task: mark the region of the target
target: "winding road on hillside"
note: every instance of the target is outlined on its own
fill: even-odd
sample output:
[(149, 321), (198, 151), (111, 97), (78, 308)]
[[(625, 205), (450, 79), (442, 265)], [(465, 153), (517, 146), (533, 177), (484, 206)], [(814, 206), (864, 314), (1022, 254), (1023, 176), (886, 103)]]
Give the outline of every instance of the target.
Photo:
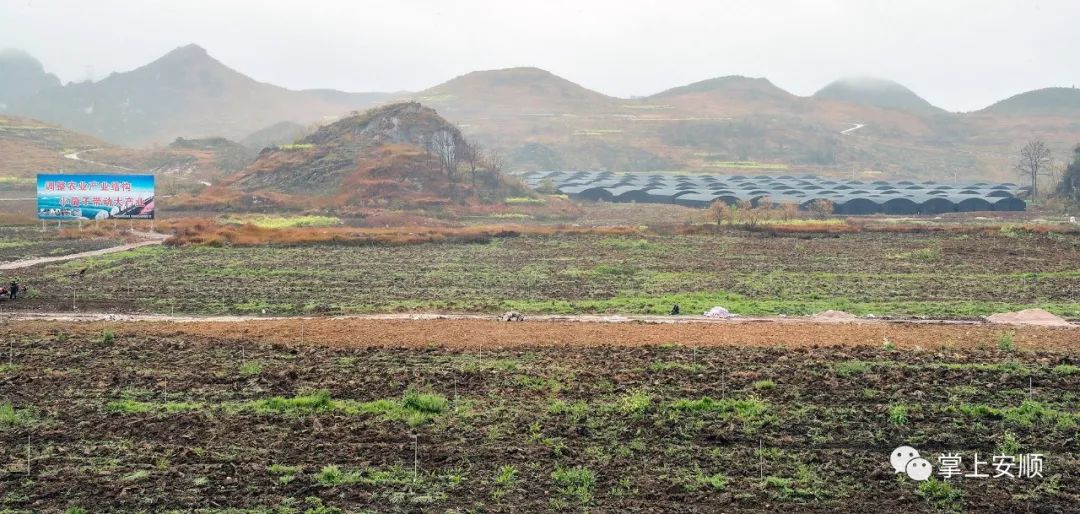
[(840, 132), (843, 135), (849, 135), (853, 132), (866, 126), (865, 124), (857, 123), (853, 123), (851, 128), (849, 128)]
[(64, 155), (65, 158), (73, 160), (101, 166), (114, 168), (129, 171), (134, 171), (132, 169), (112, 164), (108, 164), (90, 160), (80, 157), (81, 153), (99, 150), (101, 148), (94, 148), (92, 149), (81, 150)]

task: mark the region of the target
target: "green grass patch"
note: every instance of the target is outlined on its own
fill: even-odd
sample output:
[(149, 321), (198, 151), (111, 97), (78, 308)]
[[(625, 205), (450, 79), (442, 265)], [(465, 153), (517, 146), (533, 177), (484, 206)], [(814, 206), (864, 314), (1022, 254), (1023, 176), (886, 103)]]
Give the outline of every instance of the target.
[(932, 477), (930, 479), (919, 484), (917, 492), (924, 500), (940, 508), (950, 510), (960, 510), (963, 499), (963, 491), (953, 485), (947, 481), (939, 480)]
[(759, 418), (769, 409), (767, 403), (755, 397), (750, 397), (742, 399), (733, 399), (729, 398), (715, 399), (706, 396), (699, 399), (681, 399), (670, 404), (673, 409), (685, 411), (718, 413), (726, 417), (734, 417), (743, 421), (749, 421)]
[(841, 377), (848, 378), (866, 373), (870, 371), (870, 364), (866, 362), (857, 360), (850, 360), (834, 364), (834, 370), (837, 375)]
[(106, 410), (110, 412), (128, 414), (136, 414), (153, 412), (158, 413), (176, 413), (194, 411), (205, 408), (203, 404), (195, 402), (175, 402), (157, 403), (140, 401), (132, 399), (126, 398), (120, 400), (112, 401), (106, 404)]
[(657, 361), (650, 364), (648, 368), (650, 372), (657, 373), (672, 371), (680, 371), (690, 373), (698, 373), (705, 370), (704, 365), (695, 363), (689, 363), (677, 361)]
[(235, 224), (251, 224), (261, 228), (276, 229), (308, 227), (328, 227), (341, 225), (341, 221), (338, 217), (313, 215), (293, 216), (258, 215), (252, 215), (248, 216), (226, 216), (221, 218), (222, 223)]
[(541, 205), (546, 203), (546, 200), (542, 198), (522, 197), (509, 197), (504, 200), (504, 203), (508, 205)]
[(267, 471), (278, 478), (279, 483), (283, 484), (287, 484), (295, 480), (296, 476), (303, 470), (303, 466), (291, 466), (279, 464), (273, 464), (267, 468)]
[(359, 484), (376, 486), (413, 484), (415, 480), (412, 472), (398, 466), (382, 469), (367, 468), (356, 470), (347, 470), (335, 465), (326, 465), (315, 476), (315, 480), (322, 485), (331, 487), (342, 485)]
[(409, 390), (399, 399), (385, 399), (368, 402), (360, 402), (349, 400), (333, 400), (327, 390), (321, 390), (310, 394), (291, 397), (279, 397), (242, 403), (231, 408), (240, 411), (250, 411), (260, 414), (273, 414), (295, 416), (303, 416), (331, 412), (341, 412), (348, 415), (371, 414), (378, 415), (389, 421), (404, 421), (411, 426), (418, 426), (447, 411), (449, 402), (440, 395)]
[(1040, 402), (1028, 399), (1023, 401), (1018, 407), (996, 408), (983, 404), (961, 404), (956, 408), (962, 413), (970, 417), (977, 418), (1000, 419), (1018, 426), (1026, 428), (1036, 426), (1055, 427), (1068, 430), (1076, 428), (1080, 415), (1055, 409)]
[(241, 364), (239, 368), (239, 372), (242, 377), (250, 377), (259, 375), (262, 371), (262, 365), (257, 361), (246, 361)]
[(1071, 375), (1080, 374), (1080, 366), (1078, 366), (1067, 364), (1061, 364), (1051, 369), (1052, 373), (1062, 375)]
[(314, 148), (315, 144), (305, 143), (294, 143), (290, 144), (283, 144), (277, 145), (277, 149), (285, 151), (301, 151), (310, 149)]
[(902, 426), (907, 424), (909, 419), (909, 407), (903, 404), (894, 404), (889, 407), (889, 419), (892, 424), (896, 426)]
[(30, 408), (18, 409), (14, 408), (11, 403), (2, 403), (0, 406), (0, 427), (19, 427), (31, 425), (36, 421), (35, 413)]
[(596, 481), (596, 476), (594, 472), (587, 468), (581, 466), (569, 468), (557, 467), (551, 476), (563, 495), (576, 499), (579, 504), (583, 505), (587, 505), (592, 502)]
[(769, 379), (765, 379), (763, 380), (759, 380), (752, 383), (752, 388), (759, 390), (771, 390), (776, 388), (776, 384), (773, 380)]

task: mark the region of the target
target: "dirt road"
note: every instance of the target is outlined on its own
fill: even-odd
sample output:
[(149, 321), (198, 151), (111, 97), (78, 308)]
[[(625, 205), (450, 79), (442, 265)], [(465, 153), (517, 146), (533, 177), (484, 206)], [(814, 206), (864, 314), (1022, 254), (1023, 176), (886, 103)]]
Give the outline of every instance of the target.
[(95, 148), (93, 149), (82, 150), (63, 155), (65, 158), (73, 160), (116, 169), (128, 171), (135, 171), (130, 168), (111, 164), (102, 163), (82, 158), (79, 154), (86, 152), (90, 152), (100, 150), (100, 148)]
[(151, 238), (141, 241), (97, 250), (66, 255), (19, 260), (0, 264), (0, 271), (21, 269), (43, 264), (73, 260), (84, 258), (104, 255), (126, 251), (141, 247), (162, 244), (168, 236), (161, 234), (157, 234), (138, 232), (137, 235)]
[(628, 320), (620, 322), (584, 322), (579, 320), (537, 319), (511, 323), (479, 318), (392, 317), (302, 318), (255, 319), (249, 318), (176, 318), (144, 316), (100, 316), (74, 315), (53, 318), (25, 316), (8, 321), (8, 328), (22, 334), (45, 334), (60, 330), (71, 333), (98, 334), (107, 329), (119, 335), (152, 335), (181, 336), (224, 342), (267, 342), (289, 344), (318, 344), (349, 347), (390, 346), (416, 347), (437, 346), (465, 347), (568, 346), (632, 346), (657, 344), (810, 347), (837, 346), (861, 346), (882, 347), (886, 342), (898, 348), (946, 351), (953, 349), (994, 348), (1004, 335), (1011, 334), (1016, 348), (1068, 352), (1080, 352), (1080, 329), (1057, 327), (1005, 327), (982, 323), (926, 323), (892, 322), (824, 323), (807, 319), (717, 321), (654, 323), (643, 320)]

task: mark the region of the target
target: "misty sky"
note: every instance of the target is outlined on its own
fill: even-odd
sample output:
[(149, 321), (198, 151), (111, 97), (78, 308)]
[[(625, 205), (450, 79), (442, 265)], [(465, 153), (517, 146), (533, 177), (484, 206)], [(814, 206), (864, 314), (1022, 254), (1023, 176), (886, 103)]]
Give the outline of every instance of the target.
[(1080, 2), (1073, 0), (916, 0), (894, 1), (858, 0), (757, 1), (623, 0), (376, 0), (217, 0), (0, 0), (0, 46), (26, 49), (66, 83), (139, 67), (178, 46), (196, 42), (225, 64), (257, 79), (296, 89), (326, 87), (352, 91), (417, 91), (473, 70), (535, 65), (595, 90), (615, 96), (645, 95), (706, 78), (725, 75), (763, 76), (793, 93), (807, 96), (835, 78), (850, 75), (874, 75), (899, 81), (939, 107), (959, 111), (974, 110), (1024, 90), (1080, 83)]

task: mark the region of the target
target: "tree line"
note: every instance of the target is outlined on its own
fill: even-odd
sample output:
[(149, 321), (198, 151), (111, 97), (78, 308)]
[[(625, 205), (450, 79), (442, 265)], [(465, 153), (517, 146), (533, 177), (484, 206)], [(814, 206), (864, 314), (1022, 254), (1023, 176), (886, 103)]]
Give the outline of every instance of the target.
[(470, 141), (455, 130), (444, 129), (435, 132), (426, 145), (426, 150), (436, 161), (439, 169), (447, 178), (453, 192), (455, 187), (461, 180), (462, 173), (468, 173), (473, 191), (476, 192), (478, 179), (485, 177), (497, 180), (504, 167), (504, 159), (498, 151), (486, 149), (474, 141)]

